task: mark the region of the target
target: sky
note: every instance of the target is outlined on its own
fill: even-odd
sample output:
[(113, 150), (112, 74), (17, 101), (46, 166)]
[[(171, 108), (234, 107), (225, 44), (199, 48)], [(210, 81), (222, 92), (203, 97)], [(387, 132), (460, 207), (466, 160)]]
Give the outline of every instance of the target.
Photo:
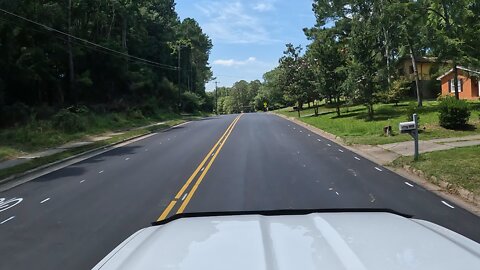
[[(219, 86), (231, 86), (237, 81), (242, 80), (251, 81), (257, 79), (261, 80), (264, 73), (276, 67), (287, 43), (305, 46), (309, 44), (302, 29), (306, 27), (314, 27), (315, 19), (312, 9), (312, 0), (180, 0), (176, 0), (176, 10), (182, 20), (188, 17), (193, 18), (198, 22), (203, 30), (212, 40), (213, 46), (210, 56), (210, 64)], [(206, 87), (207, 91), (213, 91), (215, 87), (214, 82), (209, 82)]]

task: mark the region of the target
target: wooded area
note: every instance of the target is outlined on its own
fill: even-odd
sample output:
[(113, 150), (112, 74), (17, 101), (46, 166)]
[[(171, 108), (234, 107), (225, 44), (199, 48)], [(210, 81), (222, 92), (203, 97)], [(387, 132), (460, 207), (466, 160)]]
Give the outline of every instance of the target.
[[(303, 53), (302, 48), (288, 43), (277, 68), (265, 74), (265, 80), (259, 89), (264, 89), (250, 102), (286, 105), (295, 105), (300, 110), (305, 104), (326, 99), (331, 105), (336, 106), (338, 115), (342, 104), (364, 104), (371, 118), (374, 114), (373, 104), (379, 102), (395, 102), (408, 95), (410, 88), (415, 90), (418, 107), (423, 106), (416, 60), (420, 57), (428, 56), (443, 64), (443, 70), (439, 68), (433, 76), (452, 68), (456, 69), (457, 65), (476, 68), (480, 68), (480, 2), (473, 0), (422, 0), (418, 1), (396, 0), (333, 0), (315, 0), (313, 6), (317, 22), (314, 27), (304, 29), (305, 34), (311, 42)], [(405, 76), (399, 72), (398, 65), (402, 59), (410, 59), (414, 77), (413, 81), (406, 80)], [(458, 80), (455, 80), (455, 94), (458, 99)]]
[(18, 1), (2, 0), (0, 4), (0, 126), (17, 125), (31, 120), (48, 118), (63, 108), (78, 108), (82, 106), (97, 112), (138, 110), (145, 114), (158, 108), (170, 110), (212, 109), (212, 100), (205, 94), (205, 84), (213, 77), (208, 62), (212, 42), (194, 19), (187, 18), (181, 21), (176, 13), (174, 0), (108, 0)]

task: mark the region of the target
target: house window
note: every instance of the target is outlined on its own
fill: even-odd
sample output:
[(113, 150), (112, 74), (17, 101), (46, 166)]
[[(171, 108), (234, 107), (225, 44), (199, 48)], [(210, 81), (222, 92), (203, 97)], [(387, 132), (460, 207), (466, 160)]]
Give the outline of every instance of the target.
[[(455, 92), (454, 87), (454, 79), (451, 79), (449, 82), (449, 87), (450, 85), (449, 89), (451, 93), (454, 93)], [(463, 90), (463, 79), (458, 79), (458, 92), (462, 92)]]

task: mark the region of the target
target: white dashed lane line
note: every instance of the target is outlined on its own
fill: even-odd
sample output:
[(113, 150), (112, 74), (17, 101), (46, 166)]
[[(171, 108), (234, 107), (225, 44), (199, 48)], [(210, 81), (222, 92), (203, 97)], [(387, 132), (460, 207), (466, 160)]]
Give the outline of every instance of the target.
[(125, 158), (125, 162), (126, 161), (130, 160), (130, 158)]
[(5, 220), (1, 222), (0, 221), (0, 225), (2, 225), (15, 218), (15, 216), (12, 216), (10, 217)]
[(448, 207), (452, 209), (456, 208), (455, 207), (446, 202), (442, 200), (441, 202)]
[(317, 141), (321, 142), (322, 140), (321, 139), (317, 139)]
[(87, 180), (81, 180), (80, 183), (82, 183), (86, 181)]
[(102, 170), (97, 173), (101, 174), (105, 171)]
[(50, 198), (47, 198), (43, 200), (39, 203), (42, 204), (50, 200)]
[(331, 144), (327, 144), (327, 146), (331, 147)]
[(405, 184), (411, 187), (413, 187), (415, 186), (409, 183), (410, 182), (405, 182)]
[(306, 136), (310, 137), (312, 135), (309, 134)]
[(360, 158), (356, 157), (354, 157), (355, 159), (360, 161)]
[(338, 151), (343, 153), (345, 152), (341, 149), (338, 149)]
[(376, 170), (382, 172), (383, 170), (377, 167), (375, 167)]

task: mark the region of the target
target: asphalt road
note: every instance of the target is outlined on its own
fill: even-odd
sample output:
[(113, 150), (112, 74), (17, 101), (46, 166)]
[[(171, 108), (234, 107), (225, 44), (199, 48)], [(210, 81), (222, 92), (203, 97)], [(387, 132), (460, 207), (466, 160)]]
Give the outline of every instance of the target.
[(416, 218), (428, 220), (449, 228), (480, 243), (480, 218), (454, 204), (328, 140), (282, 118), (268, 114), (258, 113), (215, 117), (192, 122), (110, 151), (48, 174), (32, 181), (0, 193), (0, 269), (90, 269), (117, 245), (134, 232), (159, 219), (185, 212), (298, 209), (361, 208), (387, 208), (412, 215)]

